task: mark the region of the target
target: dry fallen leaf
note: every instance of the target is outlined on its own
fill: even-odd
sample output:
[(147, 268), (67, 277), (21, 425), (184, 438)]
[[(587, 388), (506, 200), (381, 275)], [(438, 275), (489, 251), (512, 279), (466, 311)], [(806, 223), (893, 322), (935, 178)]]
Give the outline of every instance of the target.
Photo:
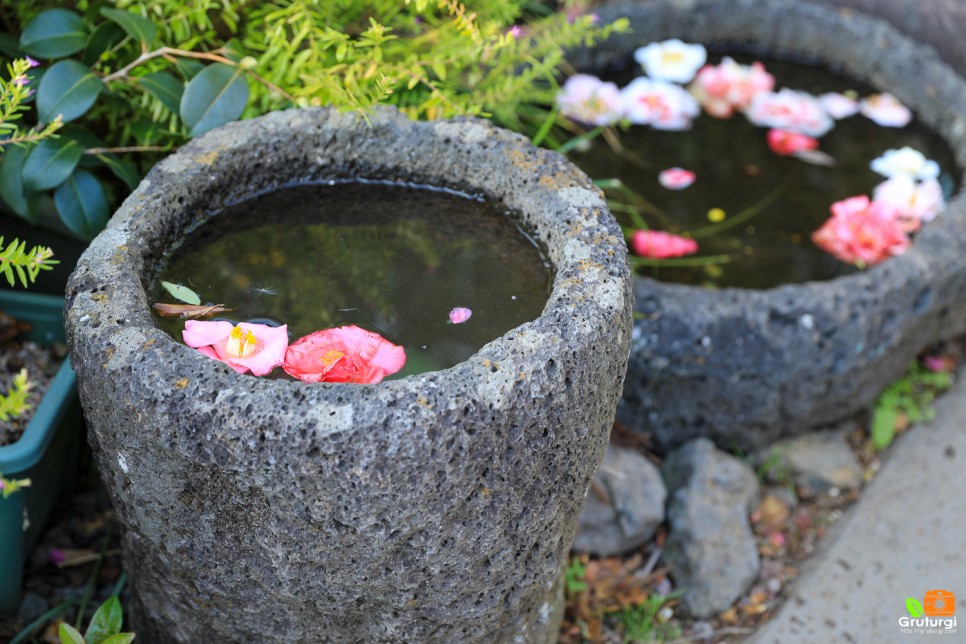
[(234, 310), (227, 308), (222, 304), (202, 305), (171, 304), (165, 303), (155, 303), (152, 307), (163, 317), (178, 317), (182, 319), (202, 319), (210, 317), (222, 312)]

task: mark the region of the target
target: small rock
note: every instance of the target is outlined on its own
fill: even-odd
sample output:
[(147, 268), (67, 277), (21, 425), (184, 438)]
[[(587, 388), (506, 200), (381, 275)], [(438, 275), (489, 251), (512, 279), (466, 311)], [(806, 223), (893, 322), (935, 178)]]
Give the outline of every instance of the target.
[(19, 615), (22, 622), (29, 623), (33, 621), (48, 610), (50, 607), (48, 600), (36, 592), (28, 591), (22, 597), (19, 611)]
[(760, 502), (756, 511), (756, 516), (759, 521), (766, 526), (774, 529), (782, 527), (789, 517), (791, 509), (787, 503), (773, 494), (768, 494)]
[(670, 495), (668, 514), (670, 533), (665, 546), (664, 557), (677, 586), (686, 589), (682, 599), (683, 608), (696, 618), (708, 618), (728, 609), (757, 579), (760, 563), (758, 548), (748, 523), (748, 516), (758, 493), (758, 480), (750, 467), (733, 457), (717, 450), (708, 439), (699, 439), (689, 443), (666, 459), (662, 469)]
[(664, 507), (666, 492), (659, 469), (636, 451), (610, 445), (607, 449), (603, 463), (596, 473), (580, 522), (580, 526), (573, 547), (574, 551), (603, 557), (616, 555), (634, 549), (649, 540), (658, 526), (664, 521)]
[(764, 451), (761, 462), (779, 462), (790, 473), (798, 486), (808, 492), (819, 493), (835, 488), (846, 490), (858, 487), (862, 480), (862, 469), (847, 441), (846, 432), (838, 430), (812, 433), (778, 442)]

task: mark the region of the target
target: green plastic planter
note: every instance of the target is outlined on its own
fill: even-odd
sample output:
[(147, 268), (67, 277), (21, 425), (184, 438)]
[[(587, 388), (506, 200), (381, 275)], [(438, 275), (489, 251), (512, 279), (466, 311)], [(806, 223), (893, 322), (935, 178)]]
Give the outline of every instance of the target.
[[(51, 511), (61, 489), (74, 478), (79, 435), (82, 417), (77, 399), (75, 374), (66, 359), (58, 371), (41, 401), (35, 404), (34, 413), (22, 437), (14, 444), (0, 447), (0, 472), (7, 478), (30, 478), (32, 485), (0, 501), (0, 615), (11, 615), (19, 608), (24, 562)], [(0, 290), (0, 309), (17, 318), (32, 323), (30, 338), (39, 343), (63, 342), (63, 298), (56, 296)], [(24, 529), (25, 517), (30, 524)]]

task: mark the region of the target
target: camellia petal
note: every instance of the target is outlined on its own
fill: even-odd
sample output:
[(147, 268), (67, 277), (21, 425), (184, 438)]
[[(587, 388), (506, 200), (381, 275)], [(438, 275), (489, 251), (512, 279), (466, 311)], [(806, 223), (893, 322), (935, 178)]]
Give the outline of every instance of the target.
[(698, 73), (693, 83), (689, 86), (689, 90), (709, 115), (718, 118), (728, 118), (737, 110), (747, 110), (756, 95), (771, 92), (775, 83), (774, 77), (766, 71), (764, 65), (757, 60), (749, 66), (740, 65), (726, 55), (718, 66), (705, 66)]
[(907, 175), (899, 174), (880, 184), (873, 190), (874, 201), (887, 204), (896, 210), (901, 225), (906, 232), (913, 232), (919, 229), (922, 223), (930, 221), (945, 207), (945, 203), (941, 186), (933, 177), (918, 183)]
[(638, 76), (621, 91), (625, 115), (632, 123), (649, 125), (657, 129), (673, 131), (689, 129), (693, 118), (699, 114), (700, 107), (695, 99), (683, 88), (668, 82)]
[(303, 337), (289, 345), (284, 358), (283, 369), (290, 375), (306, 382), (346, 382), (367, 384), (381, 382), (383, 378), (399, 371), (407, 361), (403, 347), (393, 344), (378, 334), (353, 325), (336, 328), (321, 330)]
[(634, 55), (635, 60), (642, 66), (647, 75), (654, 79), (680, 83), (686, 83), (692, 80), (698, 70), (706, 63), (707, 53), (704, 47), (699, 44), (687, 44), (678, 39), (671, 39), (660, 43), (653, 43), (635, 50)]
[(818, 99), (807, 93), (784, 88), (776, 93), (771, 92), (756, 94), (746, 112), (747, 118), (755, 125), (794, 132), (813, 137), (820, 137), (829, 131), (834, 125), (833, 119), (826, 113)]
[(696, 177), (695, 172), (678, 167), (673, 167), (661, 171), (658, 176), (658, 180), (662, 187), (673, 190), (683, 190), (690, 186), (694, 183)]
[(787, 156), (793, 155), (802, 151), (813, 150), (818, 149), (818, 140), (814, 138), (800, 133), (777, 129), (770, 129), (767, 135), (767, 142), (771, 150), (780, 155)]
[(633, 251), (639, 256), (657, 259), (664, 259), (684, 256), (694, 254), (698, 249), (698, 243), (694, 240), (662, 231), (638, 230), (632, 235), (631, 246)]
[(844, 94), (833, 92), (820, 95), (818, 99), (825, 110), (833, 119), (840, 120), (854, 115), (860, 111), (860, 105), (858, 101)]
[(898, 101), (896, 97), (888, 93), (879, 93), (871, 96), (861, 101), (860, 110), (862, 114), (880, 126), (889, 127), (904, 127), (912, 120), (912, 112)]
[(236, 325), (226, 321), (210, 321), (188, 320), (182, 333), (183, 339), (187, 345), (197, 349), (206, 356), (224, 362), (234, 370), (243, 373), (250, 371), (253, 375), (260, 376), (269, 373), (276, 367), (282, 364), (288, 344), (287, 326), (272, 327), (267, 325), (243, 323)]
[(872, 265), (904, 252), (911, 242), (903, 229), (893, 208), (885, 203), (870, 201), (867, 196), (857, 196), (833, 204), (830, 208), (832, 215), (812, 236), (813, 243), (843, 261), (863, 265)]
[(603, 126), (615, 123), (623, 117), (623, 105), (621, 93), (614, 83), (605, 82), (594, 76), (585, 74), (577, 74), (567, 79), (557, 96), (556, 100), (562, 114), (573, 120), (590, 125)]
[(904, 175), (916, 180), (936, 178), (940, 175), (940, 168), (936, 162), (928, 159), (920, 152), (910, 147), (906, 146), (899, 149), (890, 149), (870, 163), (870, 169), (888, 178)]
[(468, 308), (464, 307), (454, 307), (449, 314), (449, 319), (452, 324), (460, 324), (469, 320), (472, 315), (472, 311)]

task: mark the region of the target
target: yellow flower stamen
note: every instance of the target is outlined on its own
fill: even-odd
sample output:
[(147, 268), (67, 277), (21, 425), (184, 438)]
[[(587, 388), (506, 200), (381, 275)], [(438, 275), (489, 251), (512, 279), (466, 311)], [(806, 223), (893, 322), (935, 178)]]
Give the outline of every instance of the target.
[(255, 352), (257, 339), (251, 331), (242, 330), (239, 326), (235, 326), (231, 332), (225, 350), (226, 354), (230, 357), (236, 359), (249, 357)]
[(344, 357), (345, 353), (335, 350), (329, 350), (321, 357), (321, 361), (325, 367), (327, 369), (331, 368), (334, 364)]

